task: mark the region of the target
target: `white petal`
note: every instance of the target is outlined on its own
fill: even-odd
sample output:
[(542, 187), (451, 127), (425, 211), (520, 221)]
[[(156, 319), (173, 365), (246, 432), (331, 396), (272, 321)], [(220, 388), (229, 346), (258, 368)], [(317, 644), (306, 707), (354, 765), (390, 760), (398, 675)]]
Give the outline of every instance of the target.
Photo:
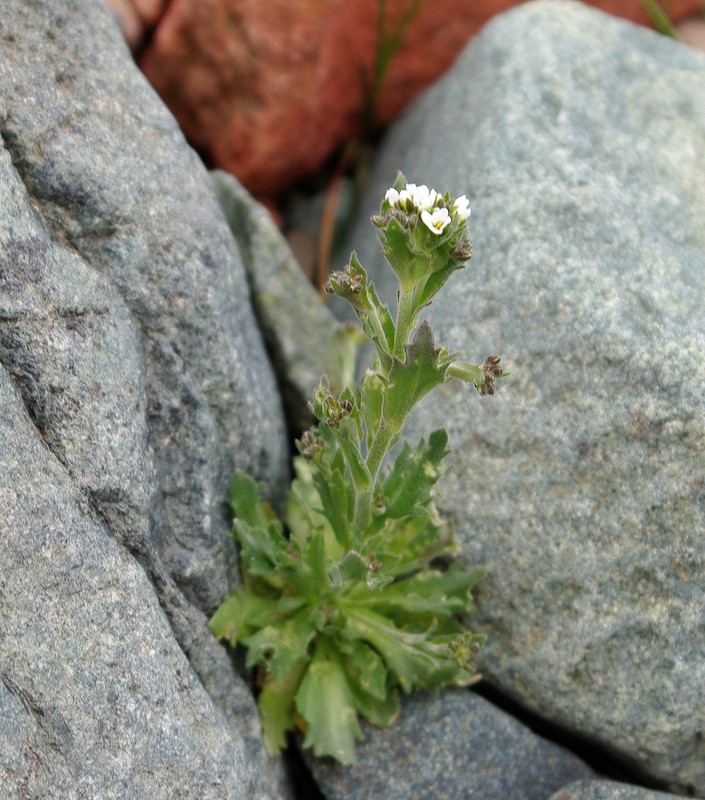
[(427, 210), (423, 210), (421, 214), (422, 221), (431, 232), (436, 235), (440, 235), (446, 227), (450, 224), (451, 220), (448, 210), (445, 208), (437, 208), (431, 213)]
[(394, 207), (398, 205), (399, 199), (399, 192), (394, 188), (389, 188), (385, 194), (385, 198), (390, 204), (390, 205)]
[(461, 195), (454, 201), (453, 206), (454, 211), (460, 220), (464, 221), (470, 216), (471, 210), (469, 206), (469, 201), (465, 195)]
[(402, 189), (399, 193), (398, 206), (404, 210), (410, 211), (415, 205), (414, 198), (412, 193), (408, 189)]
[(425, 185), (419, 185), (414, 193), (416, 205), (419, 210), (425, 210), (423, 209), (431, 210), (435, 203), (437, 196), (437, 192)]

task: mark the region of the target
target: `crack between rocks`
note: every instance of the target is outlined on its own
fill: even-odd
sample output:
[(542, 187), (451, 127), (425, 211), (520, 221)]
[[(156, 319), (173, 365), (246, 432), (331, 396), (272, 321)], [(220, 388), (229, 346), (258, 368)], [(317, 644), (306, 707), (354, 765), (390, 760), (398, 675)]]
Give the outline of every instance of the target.
[(673, 788), (667, 781), (648, 774), (642, 765), (635, 760), (584, 733), (565, 727), (540, 715), (507, 694), (487, 680), (483, 680), (468, 690), (482, 697), (496, 707), (524, 725), (538, 736), (571, 752), (595, 770), (598, 775), (620, 783), (645, 787), (653, 791), (670, 792)]

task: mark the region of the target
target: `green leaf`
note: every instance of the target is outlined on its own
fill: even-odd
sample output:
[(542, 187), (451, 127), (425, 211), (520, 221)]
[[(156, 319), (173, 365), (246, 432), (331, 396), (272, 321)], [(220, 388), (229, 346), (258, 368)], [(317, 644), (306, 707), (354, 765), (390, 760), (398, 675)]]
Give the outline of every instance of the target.
[(209, 626), (214, 635), (219, 639), (227, 639), (233, 647), (241, 639), (251, 635), (260, 628), (270, 624), (301, 607), (302, 602), (299, 598), (278, 599), (257, 596), (245, 589), (240, 589), (224, 600), (209, 622)]
[(288, 541), (284, 535), (281, 523), (277, 519), (264, 525), (252, 526), (240, 519), (236, 519), (234, 524), (236, 537), (240, 545), (240, 559), (243, 570), (251, 575), (264, 576), (269, 576), (275, 573), (280, 560), (280, 555), (288, 546)]
[(458, 639), (454, 634), (432, 637), (432, 631), (417, 633), (398, 628), (384, 616), (369, 609), (346, 605), (344, 612), (348, 621), (348, 627), (361, 638), (367, 640), (383, 657), (387, 666), (404, 691), (408, 693), (415, 688), (434, 689), (447, 684), (459, 684), (471, 679), (472, 675), (459, 665), (453, 654), (452, 644)]
[(262, 502), (260, 495), (260, 489), (257, 483), (245, 473), (241, 471), (236, 471), (232, 479), (229, 496), (230, 504), (236, 516), (252, 527), (262, 526), (266, 527), (274, 516), (269, 507)]
[[(352, 490), (345, 482), (341, 471), (344, 467), (343, 455), (338, 452), (337, 466), (332, 467), (328, 464), (325, 471), (318, 463), (301, 458), (294, 458), (294, 466), (297, 476), (293, 483), (287, 503), (286, 520), (291, 533), (292, 541), (296, 542), (301, 551), (305, 551), (310, 537), (320, 533), (324, 540), (324, 551), (327, 558), (338, 559), (345, 548), (338, 539), (345, 540), (349, 533), (349, 507), (352, 502), (347, 493)], [(321, 491), (325, 495), (325, 499), (321, 497)]]
[(340, 431), (338, 437), (338, 444), (345, 457), (352, 481), (353, 486), (358, 490), (364, 489), (369, 486), (371, 478), (366, 464), (360, 452), (359, 445), (359, 439), (352, 440), (347, 431)]
[(351, 546), (352, 540), (351, 526), (352, 512), (354, 505), (354, 489), (351, 483), (340, 469), (332, 469), (325, 474), (316, 464), (311, 464), (310, 476), (316, 488), (320, 502), (320, 511), (329, 523), (329, 527), (339, 547), (331, 547), (332, 543), (326, 548), (327, 556), (336, 557), (339, 550), (343, 550)]
[(348, 672), (354, 684), (359, 687), (362, 691), (376, 700), (383, 701), (388, 693), (389, 674), (380, 655), (374, 650), (362, 641), (358, 640), (347, 641), (341, 640), (339, 644), (341, 651), (345, 653)]
[(360, 395), (361, 415), (364, 422), (366, 437), (365, 442), (368, 452), (380, 423), (382, 415), (384, 392), (384, 383), (380, 375), (368, 369), (362, 383)]
[(407, 178), (401, 170), (399, 170), (395, 179), (393, 186), (398, 192), (405, 188), (408, 182)]
[(354, 384), (356, 367), (360, 347), (367, 342), (367, 338), (356, 324), (350, 323), (344, 324), (340, 323), (334, 330), (331, 336), (328, 372), (332, 387), (336, 391), (340, 392), (347, 387)]
[(373, 314), (367, 321), (361, 320), (365, 332), (374, 343), (380, 346), (376, 348), (382, 357), (389, 355), (393, 346), (395, 326), (394, 321), (387, 305), (381, 301), (376, 292), (375, 284), (371, 282), (366, 285), (367, 295)]
[(447, 448), (448, 437), (444, 428), (431, 433), (428, 442), (422, 439), (414, 451), (406, 442), (397, 456), (392, 467), (381, 488), (385, 501), (385, 514), (390, 517), (399, 517), (408, 515), (414, 506), (425, 503), (430, 499), (431, 489), (442, 473), (440, 466), (443, 459), (449, 452)]
[(348, 551), (340, 560), (329, 572), (333, 585), (339, 587), (345, 583), (351, 581), (356, 582), (365, 581), (368, 571), (368, 565), (360, 554), (355, 551)]
[(380, 728), (389, 725), (398, 714), (400, 709), (399, 693), (391, 687), (382, 700), (363, 691), (358, 684), (352, 681), (351, 688), (357, 711), (370, 722)]
[(375, 591), (369, 591), (366, 587), (358, 586), (347, 595), (359, 605), (366, 605), (394, 620), (401, 621), (420, 615), (425, 619), (429, 617), (452, 617), (469, 612), (473, 606), (470, 589), (484, 574), (484, 570), (465, 571), (459, 564), (455, 563), (445, 572), (434, 570), (425, 570), (410, 577), (395, 582)]
[(355, 741), (362, 738), (357, 716), (354, 693), (351, 688), (342, 655), (328, 637), (322, 636), (319, 640), (313, 657), (295, 697), (297, 710), (308, 724), (303, 747), (312, 747), (316, 756), (331, 756), (344, 764), (352, 764), (355, 760), (354, 753)]
[(293, 481), (287, 501), (285, 519), (291, 534), (291, 539), (297, 542), (301, 550), (305, 548), (309, 535), (317, 531), (324, 531), (333, 538), (333, 532), (330, 524), (323, 513), (321, 499), (313, 479), (313, 463), (303, 458), (294, 458), (294, 468), (297, 478)]
[(288, 543), (283, 534), (282, 525), (268, 506), (261, 501), (257, 484), (246, 474), (238, 471), (233, 478), (230, 494), (230, 502), (236, 516), (233, 533), (240, 546), (240, 560), (243, 571), (246, 575), (269, 577), (276, 572), (281, 553), (287, 548)]
[(315, 597), (319, 597), (328, 584), (327, 570), (326, 538), (322, 532), (311, 533), (304, 549), (303, 559), (304, 564), (308, 567), (308, 571), (306, 575), (306, 581), (310, 583)]
[(436, 348), (432, 330), (425, 320), (417, 330), (410, 344), (404, 346), (405, 358), (403, 362), (395, 358), (390, 372), (388, 389), (385, 396), (384, 411), (385, 417), (392, 422), (396, 428), (400, 428), (409, 411), (422, 397), (434, 388), (444, 382), (449, 361), (441, 357), (445, 352), (440, 348)]
[(266, 750), (271, 755), (277, 755), (282, 747), (286, 747), (286, 732), (294, 729), (294, 698), (299, 686), (306, 667), (305, 663), (301, 662), (292, 666), (290, 670), (279, 680), (275, 680), (270, 677), (265, 683), (258, 698), (258, 706), (262, 727), (262, 734)]
[(417, 507), (413, 516), (403, 517), (395, 519), (381, 515), (377, 520), (382, 522), (381, 526), (375, 525), (372, 529), (374, 533), (366, 535), (365, 552), (374, 555), (383, 567), (383, 573), (396, 576), (416, 570), (426, 565), (430, 559), (455, 548), (449, 528), (425, 509)]
[(418, 251), (415, 245), (413, 232), (404, 227), (396, 218), (391, 218), (383, 231), (380, 231), (379, 237), (386, 257), (398, 279), (403, 291), (411, 291), (429, 271), (428, 256), (423, 252)]
[(433, 298), (443, 286), (454, 272), (465, 267), (465, 263), (454, 260), (451, 256), (445, 263), (445, 265), (437, 269), (431, 273), (417, 296), (419, 306), (425, 306), (429, 304)]
[(675, 28), (663, 6), (656, 0), (642, 0), (642, 4), (654, 28), (660, 33), (664, 35), (675, 39), (679, 38)]
[(261, 629), (255, 634), (243, 639), (243, 643), (248, 647), (246, 666), (251, 667), (258, 665), (264, 666), (273, 674), (275, 679), (281, 679), (297, 662), (308, 660), (308, 647), (317, 631), (315, 623), (306, 612), (293, 618), (269, 625)]

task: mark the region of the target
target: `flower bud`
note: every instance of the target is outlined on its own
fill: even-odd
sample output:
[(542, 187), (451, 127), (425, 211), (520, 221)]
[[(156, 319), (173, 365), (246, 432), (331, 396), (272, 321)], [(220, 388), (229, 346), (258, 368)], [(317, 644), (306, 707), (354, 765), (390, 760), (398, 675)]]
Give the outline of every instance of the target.
[(453, 244), (451, 251), (451, 257), (458, 262), (464, 262), (470, 259), (473, 253), (472, 246), (466, 240), (458, 239)]
[(308, 460), (313, 460), (317, 454), (321, 452), (324, 446), (324, 441), (322, 437), (316, 435), (312, 430), (308, 430), (302, 435), (301, 439), (296, 442), (296, 444), (302, 456)]
[(494, 379), (501, 377), (504, 373), (500, 363), (500, 356), (493, 355), (486, 358), (482, 365), (483, 381), (476, 385), (481, 396), (494, 395)]

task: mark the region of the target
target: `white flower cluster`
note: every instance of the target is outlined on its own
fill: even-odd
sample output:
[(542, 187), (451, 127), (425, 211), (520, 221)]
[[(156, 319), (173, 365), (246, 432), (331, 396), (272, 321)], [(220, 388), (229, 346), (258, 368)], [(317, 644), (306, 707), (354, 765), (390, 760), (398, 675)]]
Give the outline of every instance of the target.
[[(451, 222), (452, 218), (448, 209), (443, 203), (443, 198), (437, 191), (426, 186), (409, 183), (400, 191), (393, 188), (388, 189), (385, 196), (391, 207), (400, 209), (409, 213), (420, 213), (421, 220), (433, 234), (440, 235)], [(469, 201), (464, 194), (452, 201), (452, 213), (461, 221), (465, 221), (470, 215)]]

